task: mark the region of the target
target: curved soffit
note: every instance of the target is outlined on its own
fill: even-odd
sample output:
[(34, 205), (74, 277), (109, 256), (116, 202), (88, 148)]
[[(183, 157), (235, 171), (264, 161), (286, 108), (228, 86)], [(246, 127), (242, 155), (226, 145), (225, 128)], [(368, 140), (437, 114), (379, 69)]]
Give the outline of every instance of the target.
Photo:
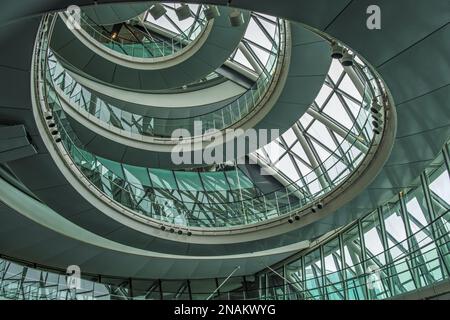
[[(68, 29), (62, 20), (57, 21), (52, 38), (52, 48), (66, 66), (75, 72), (80, 73), (100, 82), (130, 90), (160, 90), (180, 87), (191, 83), (208, 75), (222, 65), (229, 57), (243, 37), (249, 20), (249, 12), (245, 13), (246, 23), (238, 27), (230, 27), (228, 19), (227, 8), (221, 8), (221, 15), (214, 19), (206, 39), (200, 39), (189, 51), (181, 55), (170, 65), (161, 64), (162, 69), (152, 70), (139, 70), (137, 64), (135, 69), (114, 63), (96, 53), (92, 47), (88, 47), (86, 42), (81, 41), (73, 32)], [(155, 68), (159, 65), (154, 63)], [(148, 63), (148, 67), (153, 66)]]
[[(260, 1), (258, 10), (268, 12), (301, 21), (328, 32), (345, 42), (364, 56), (378, 68), (388, 84), (399, 111), (407, 119), (411, 119), (411, 114), (417, 114), (415, 126), (405, 123), (399, 124), (397, 141), (387, 167), (392, 173), (397, 172), (398, 178), (381, 174), (371, 186), (373, 193), (369, 203), (365, 201), (365, 208), (372, 207), (398, 190), (402, 186), (406, 185), (412, 176), (416, 177), (419, 173), (438, 151), (449, 134), (449, 120), (448, 109), (445, 105), (449, 95), (449, 76), (441, 66), (446, 65), (450, 50), (447, 40), (449, 35), (448, 20), (448, 4), (443, 1), (435, 1), (436, 6), (431, 6), (429, 1), (419, 2), (415, 7), (406, 1), (376, 1), (381, 5), (386, 5), (393, 12), (404, 12), (406, 7), (411, 18), (418, 22), (410, 29), (402, 28), (403, 23), (396, 17), (385, 21), (395, 32), (389, 33), (393, 40), (386, 43), (385, 35), (373, 33), (358, 27), (364, 18), (350, 19), (340, 19), (344, 13), (352, 15), (361, 11), (365, 5), (369, 5), (368, 1), (351, 2), (347, 1), (335, 1), (332, 6), (324, 1), (308, 2), (296, 2), (296, 11), (289, 10), (291, 1), (282, 1), (272, 10), (266, 10), (272, 7), (269, 1)], [(39, 140), (29, 115), (30, 98), (26, 96), (18, 96), (14, 84), (24, 89), (28, 86), (30, 58), (26, 51), (21, 61), (14, 50), (20, 46), (12, 46), (1, 53), (3, 60), (10, 68), (2, 67), (2, 73), (14, 81), (2, 87), (2, 103), (8, 108), (2, 108), (2, 116), (25, 122), (34, 139)], [(38, 18), (13, 24), (10, 30), (3, 29), (0, 33), (2, 39), (9, 40), (12, 30), (16, 33), (27, 29), (36, 30)], [(347, 216), (342, 219), (337, 219), (306, 233), (306, 237), (316, 235), (345, 223), (352, 217)], [(24, 37), (18, 41), (22, 49), (31, 48), (34, 35)], [(32, 12), (28, 7), (23, 13), (16, 9), (9, 12), (13, 18), (18, 18), (23, 14), (36, 14), (40, 11)], [(424, 102), (428, 103), (429, 112), (425, 113), (419, 111)], [(410, 77), (401, 76), (400, 70), (408, 70)], [(360, 30), (361, 34), (352, 39), (355, 30)], [(441, 110), (441, 117), (437, 118), (434, 110)], [(435, 63), (424, 65), (423, 61), (435, 61)], [(328, 8), (325, 14), (321, 11), (324, 7)], [(383, 182), (385, 187), (376, 187)], [(357, 216), (362, 210), (356, 212), (353, 217)], [(294, 236), (294, 241), (302, 237)], [(411, 165), (410, 159), (414, 161), (415, 165)], [(405, 66), (417, 66), (413, 69)], [(422, 81), (428, 78), (432, 81)], [(430, 51), (430, 47), (436, 50)]]

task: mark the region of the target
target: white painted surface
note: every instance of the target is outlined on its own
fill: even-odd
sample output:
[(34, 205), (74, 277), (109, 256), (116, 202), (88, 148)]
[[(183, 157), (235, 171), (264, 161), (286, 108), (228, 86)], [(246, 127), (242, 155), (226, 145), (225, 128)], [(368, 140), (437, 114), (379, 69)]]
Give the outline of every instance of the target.
[(246, 89), (230, 81), (225, 82), (212, 87), (190, 92), (171, 94), (144, 93), (129, 91), (105, 85), (83, 77), (72, 72), (69, 74), (80, 84), (90, 89), (113, 98), (137, 104), (156, 107), (173, 108), (201, 106), (222, 101), (241, 94), (245, 93)]

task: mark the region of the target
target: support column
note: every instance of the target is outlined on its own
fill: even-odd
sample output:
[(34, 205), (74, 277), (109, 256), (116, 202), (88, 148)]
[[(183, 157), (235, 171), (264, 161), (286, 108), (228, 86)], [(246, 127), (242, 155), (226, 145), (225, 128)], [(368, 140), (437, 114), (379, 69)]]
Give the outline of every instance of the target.
[(364, 288), (363, 289), (365, 293), (366, 297), (366, 299), (370, 300), (371, 298), (370, 292), (367, 283), (367, 266), (366, 268), (367, 260), (366, 248), (365, 244), (364, 235), (362, 224), (362, 220), (360, 219), (357, 224), (358, 226), (359, 235), (360, 239), (360, 247), (362, 264), (363, 278), (363, 284)]
[(382, 241), (384, 249), (384, 256), (386, 264), (387, 278), (388, 287), (390, 292), (390, 297), (395, 295), (394, 281), (395, 271), (392, 266), (393, 262), (392, 256), (389, 250), (389, 243), (387, 239), (387, 236), (382, 207), (379, 207), (377, 210), (378, 217), (380, 225), (380, 233), (379, 235)]
[(340, 231), (338, 235), (340, 252), (341, 270), (341, 276), (343, 281), (343, 285), (342, 287), (344, 291), (344, 300), (348, 300), (348, 292), (347, 273), (347, 267), (345, 261), (345, 251), (343, 239), (343, 233), (341, 232)]
[[(407, 239), (408, 247), (408, 252), (414, 251), (417, 246), (412, 236), (413, 234), (411, 228), (404, 198), (401, 193), (399, 197), (400, 207), (400, 212), (404, 222)], [(417, 266), (416, 253), (412, 254), (405, 254), (405, 260), (409, 266), (411, 275), (416, 289), (421, 288), (420, 281), (420, 276), (419, 271)], [(408, 262), (409, 259), (409, 264)]]
[[(437, 220), (436, 223), (431, 223), (431, 233), (433, 241), (435, 244), (438, 256), (439, 256), (440, 267), (443, 278), (450, 276), (450, 271), (447, 266), (440, 246), (441, 245), (440, 236), (436, 229), (436, 225), (444, 228), (440, 220)], [(423, 190), (428, 213), (428, 217), (430, 222), (435, 221), (437, 218), (433, 205), (430, 191), (429, 186), (429, 180), (427, 175), (424, 171), (419, 178), (421, 178), (422, 190)]]
[(296, 123), (292, 128), (298, 140), (306, 154), (311, 165), (312, 165), (313, 169), (316, 174), (321, 185), (324, 190), (328, 189), (330, 185), (325, 177), (323, 168), (321, 167), (316, 158), (310, 146), (303, 133), (300, 129)]
[(239, 50), (242, 52), (245, 57), (249, 62), (255, 71), (259, 74), (261, 74), (263, 71), (260, 65), (252, 54), (245, 45), (241, 42), (240, 42), (238, 46)]

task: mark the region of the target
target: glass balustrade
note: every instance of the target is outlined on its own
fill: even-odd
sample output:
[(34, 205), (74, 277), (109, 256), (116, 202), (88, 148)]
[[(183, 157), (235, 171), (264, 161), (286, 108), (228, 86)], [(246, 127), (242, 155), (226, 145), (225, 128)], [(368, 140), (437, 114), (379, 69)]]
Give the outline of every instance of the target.
[[(152, 299), (195, 299), (204, 300), (208, 298), (226, 300), (317, 300), (371, 300), (392, 298), (449, 280), (450, 259), (450, 181), (448, 144), (412, 187), (400, 193), (393, 199), (349, 225), (327, 240), (306, 252), (292, 257), (269, 270), (252, 276), (215, 279), (185, 280), (122, 279), (105, 276), (83, 275), (79, 289), (70, 289), (67, 276), (62, 270), (46, 270), (31, 264), (13, 262), (6, 258), (0, 259), (0, 296), (7, 299), (48, 300)], [(220, 291), (211, 294), (225, 281)]]
[(208, 22), (204, 15), (201, 5), (198, 14), (194, 20), (192, 25), (178, 34), (172, 34), (165, 37), (158, 37), (147, 29), (144, 21), (132, 21), (141, 27), (136, 27), (133, 25), (127, 26), (131, 31), (133, 39), (125, 38), (116, 33), (113, 37), (111, 32), (104, 26), (100, 26), (91, 20), (82, 12), (78, 16), (79, 20), (79, 24), (83, 31), (89, 35), (91, 42), (94, 41), (122, 55), (137, 58), (158, 58), (170, 56), (181, 51), (199, 39), (206, 29)]
[(170, 138), (176, 129), (185, 129), (193, 135), (194, 131), (194, 121), (201, 122), (202, 135), (209, 130), (223, 130), (233, 125), (249, 114), (262, 101), (273, 81), (275, 72), (283, 60), (284, 50), (279, 47), (283, 45), (284, 21), (280, 20), (276, 30), (275, 43), (272, 49), (271, 54), (263, 71), (256, 82), (251, 88), (231, 102), (218, 110), (190, 117), (178, 118), (161, 118), (135, 114), (125, 110), (119, 106), (113, 105), (104, 101), (94, 93), (77, 83), (65, 69), (59, 63), (51, 52), (49, 57), (50, 71), (54, 84), (69, 102), (71, 107), (84, 114), (92, 115), (108, 127), (121, 130), (128, 134), (132, 133), (138, 135)]
[[(449, 278), (450, 272), (450, 178), (450, 145), (447, 144), (437, 158), (429, 166), (417, 181), (388, 202), (349, 225), (318, 245), (275, 266), (271, 269), (250, 277), (235, 277), (226, 281), (233, 288), (230, 292), (223, 289), (211, 297), (216, 299), (385, 299), (437, 284)], [(81, 289), (69, 289), (66, 275), (60, 270), (43, 270), (35, 265), (28, 266), (8, 261), (1, 257), (0, 262), (0, 296), (10, 299), (175, 299), (183, 298), (206, 299), (224, 279), (190, 280), (190, 286), (185, 286), (187, 280), (168, 280), (122, 279), (87, 274), (81, 283)], [(45, 76), (35, 83), (36, 89), (48, 90), (49, 105), (56, 114), (58, 109), (57, 96), (46, 83), (50, 81), (46, 61), (48, 45), (45, 29), (41, 28), (39, 36), (41, 41), (38, 48), (35, 68)], [(85, 153), (80, 161), (93, 162), (94, 156)], [(42, 22), (48, 26), (51, 15)], [(145, 284), (146, 290), (139, 290), (139, 284)], [(273, 273), (274, 268), (279, 275)]]
[[(135, 167), (106, 160), (87, 152), (71, 130), (70, 125), (62, 109), (54, 82), (54, 65), (48, 63), (48, 50), (42, 50), (40, 58), (41, 70), (45, 70), (44, 84), (46, 101), (54, 116), (57, 123), (64, 147), (79, 170), (103, 193), (131, 210), (162, 222), (191, 227), (224, 227), (255, 223), (289, 214), (307, 205), (345, 181), (349, 174), (343, 174), (343, 170), (337, 167), (342, 156), (332, 155), (323, 162), (323, 166), (334, 178), (329, 185), (311, 194), (303, 194), (299, 181), (272, 192), (264, 194), (246, 177), (236, 169), (230, 172), (199, 173), (193, 172), (176, 172)], [(356, 121), (368, 136), (373, 136), (369, 120), (368, 104), (375, 94), (370, 86), (366, 86), (365, 95)], [(360, 152), (356, 153), (349, 142), (343, 147), (345, 157), (352, 160), (356, 168), (362, 161), (365, 155)], [(310, 185), (317, 185), (319, 177), (314, 171), (302, 178)], [(213, 188), (208, 188), (208, 183), (214, 185), (224, 184), (228, 186), (219, 192)], [(177, 177), (183, 174), (186, 181), (200, 181), (195, 185), (184, 185), (182, 179)], [(348, 131), (355, 134), (356, 128)], [(236, 174), (236, 178), (230, 177)]]

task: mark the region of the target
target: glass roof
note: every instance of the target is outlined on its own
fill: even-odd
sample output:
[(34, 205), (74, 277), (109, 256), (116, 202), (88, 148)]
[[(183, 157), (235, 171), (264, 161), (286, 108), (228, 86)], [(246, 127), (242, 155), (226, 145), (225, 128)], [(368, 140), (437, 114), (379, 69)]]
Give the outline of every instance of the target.
[(187, 39), (193, 39), (194, 35), (192, 31), (194, 30), (197, 24), (202, 12), (202, 5), (192, 4), (187, 4), (191, 11), (191, 17), (181, 21), (178, 18), (175, 11), (180, 5), (179, 3), (161, 3), (167, 11), (164, 15), (157, 20), (155, 20), (149, 12), (144, 13), (144, 21), (154, 25), (170, 33), (182, 35)]
[(99, 25), (95, 22), (85, 15), (81, 15), (81, 25), (85, 32), (89, 34), (92, 40), (99, 42), (118, 53), (127, 56), (142, 58), (155, 58), (172, 55), (186, 47), (200, 36), (206, 28), (208, 22), (203, 13), (203, 6), (199, 5), (187, 5), (191, 13), (190, 17), (180, 20), (176, 15), (174, 6), (178, 7), (181, 4), (163, 4), (167, 12), (156, 21), (152, 16), (149, 10), (138, 16), (125, 22), (111, 25)]
[[(111, 104), (106, 102), (88, 89), (79, 84), (66, 70), (50, 52), (49, 62), (55, 82), (72, 102), (102, 121), (122, 130), (145, 136), (156, 136), (170, 138), (174, 130), (185, 127), (189, 132), (193, 132), (194, 121), (203, 121), (203, 131), (210, 129), (222, 130), (232, 125), (244, 117), (256, 107), (263, 97), (272, 80), (276, 70), (282, 65), (279, 61), (279, 44), (283, 37), (280, 26), (284, 24), (283, 20), (273, 19), (273, 35), (270, 53), (265, 61), (266, 65), (260, 66), (261, 61), (256, 62), (257, 57), (251, 61), (260, 69), (255, 82), (247, 91), (231, 100), (224, 100), (223, 106), (212, 111), (207, 111), (203, 114), (199, 113), (192, 116), (167, 118), (163, 116), (143, 115), (128, 112), (120, 103)], [(220, 76), (214, 72), (200, 83), (209, 82), (216, 83)], [(265, 31), (258, 29), (257, 37), (264, 37)], [(195, 87), (194, 83), (186, 87)], [(251, 48), (245, 52), (253, 52)], [(244, 46), (244, 40), (240, 45)]]
[[(254, 276), (229, 278), (235, 285), (219, 287), (221, 292), (213, 295), (212, 299), (244, 299), (250, 297), (262, 299), (315, 300), (380, 300), (393, 297), (438, 284), (449, 279), (450, 255), (450, 175), (442, 155), (448, 154), (445, 147), (442, 152), (426, 171), (427, 180), (423, 179), (382, 206), (382, 210), (371, 212), (324, 241), (318, 247), (296, 254), (285, 261)], [(75, 299), (80, 300), (125, 299), (205, 299), (218, 288), (224, 279), (180, 280), (134, 279), (87, 276), (81, 280), (80, 289), (70, 290), (67, 285), (67, 276), (64, 270), (49, 270), (0, 259), (0, 296), (10, 299), (40, 300), (44, 299), (59, 300)], [(430, 196), (430, 201), (425, 200), (426, 194)]]
[[(289, 130), (275, 141), (250, 155), (260, 160), (260, 165), (272, 167), (276, 172), (274, 177), (279, 183), (275, 190), (263, 192), (250, 178), (236, 166), (231, 166), (224, 172), (191, 172), (135, 167), (96, 157), (83, 149), (82, 145), (70, 131), (61, 135), (64, 143), (76, 165), (99, 188), (111, 198), (145, 215), (167, 222), (185, 226), (212, 227), (221, 227), (254, 223), (286, 214), (292, 210), (302, 208), (330, 190), (350, 175), (363, 159), (372, 141), (373, 133), (367, 126), (368, 113), (366, 99), (362, 98), (355, 85), (347, 80), (348, 74), (339, 63), (333, 63), (320, 94), (304, 116)], [(67, 129), (71, 128), (62, 110), (58, 110), (58, 121), (62, 122), (61, 127)], [(270, 151), (269, 146), (278, 151), (276, 158)], [(333, 110), (334, 114), (327, 114), (328, 110)]]
[[(234, 51), (229, 60), (236, 63), (257, 74), (259, 74), (267, 63), (271, 55), (275, 55), (278, 50), (278, 44), (276, 40), (277, 32), (278, 18), (253, 12), (250, 14), (250, 20), (243, 38), (238, 48)], [(247, 51), (247, 56), (243, 51)]]
[[(276, 54), (278, 44), (276, 43), (275, 39), (277, 36), (277, 19), (278, 18), (253, 12), (252, 11), (246, 32), (240, 45), (233, 53), (229, 60), (237, 63), (245, 67), (249, 70), (258, 74), (264, 68), (271, 54)], [(168, 12), (156, 21), (148, 11), (144, 14), (144, 20), (159, 28), (175, 34), (183, 34), (187, 37), (191, 34), (191, 30), (195, 28), (196, 22), (199, 18), (201, 14), (202, 6), (199, 5), (189, 4), (192, 13), (192, 17), (182, 21), (179, 21), (174, 10), (181, 4), (172, 4), (164, 3), (163, 5)], [(251, 58), (245, 55), (241, 50), (247, 50), (251, 54)]]
[[(260, 166), (273, 168), (273, 178), (279, 182), (275, 189), (262, 192), (259, 187), (232, 173), (239, 172), (234, 165), (233, 172), (202, 174), (189, 172), (142, 168), (127, 170), (126, 165), (100, 158), (84, 150), (82, 144), (71, 130), (63, 110), (55, 109), (57, 120), (68, 131), (61, 135), (63, 143), (77, 166), (96, 185), (107, 195), (134, 210), (166, 222), (190, 226), (217, 227), (254, 223), (287, 214), (304, 207), (336, 187), (355, 170), (365, 157), (373, 141), (373, 133), (371, 129), (369, 108), (372, 97), (376, 96), (370, 82), (363, 77), (365, 66), (355, 62), (355, 66), (345, 70), (339, 62), (335, 60), (317, 97), (306, 113), (286, 132), (273, 142), (250, 155)], [(278, 19), (253, 13), (247, 32), (238, 48), (255, 71), (261, 66), (264, 56), (258, 50), (269, 52), (266, 62), (270, 60), (272, 49), (277, 49), (277, 29)], [(226, 176), (225, 193), (221, 194), (211, 186), (220, 185)], [(53, 85), (50, 74), (48, 81), (50, 90)], [(49, 73), (54, 69), (50, 65)]]
[[(180, 50), (198, 37), (204, 29), (207, 23), (203, 12), (204, 6), (192, 4), (187, 5), (191, 11), (191, 17), (181, 21), (178, 18), (175, 11), (181, 4), (177, 3), (161, 3), (167, 12), (158, 19), (154, 19), (149, 10), (117, 28), (120, 25), (100, 26), (87, 22), (82, 24), (83, 28), (90, 34), (92, 38), (102, 43), (109, 48), (126, 56), (152, 58), (169, 55)], [(234, 67), (235, 72), (242, 73), (243, 78), (248, 78), (250, 73), (250, 80), (254, 81), (260, 74), (266, 70), (270, 59), (277, 55), (279, 42), (278, 41), (279, 34), (278, 29), (279, 23), (278, 18), (253, 12), (252, 11), (244, 37), (227, 62), (241, 67), (244, 71)], [(206, 78), (218, 78), (218, 74), (214, 72)], [(115, 33), (119, 30), (115, 37), (110, 36)]]
[[(362, 101), (362, 96), (338, 60), (333, 61), (323, 86), (310, 109), (296, 122), (294, 126), (273, 142), (253, 153), (254, 158), (258, 159), (264, 165), (274, 168), (282, 177), (286, 181), (301, 188), (306, 194), (313, 194), (329, 187), (338, 179), (340, 180), (351, 173), (363, 158), (369, 147), (372, 139), (371, 133), (363, 128), (357, 120), (361, 111)], [(332, 162), (333, 167), (327, 165)], [(322, 178), (316, 179), (319, 174)]]

